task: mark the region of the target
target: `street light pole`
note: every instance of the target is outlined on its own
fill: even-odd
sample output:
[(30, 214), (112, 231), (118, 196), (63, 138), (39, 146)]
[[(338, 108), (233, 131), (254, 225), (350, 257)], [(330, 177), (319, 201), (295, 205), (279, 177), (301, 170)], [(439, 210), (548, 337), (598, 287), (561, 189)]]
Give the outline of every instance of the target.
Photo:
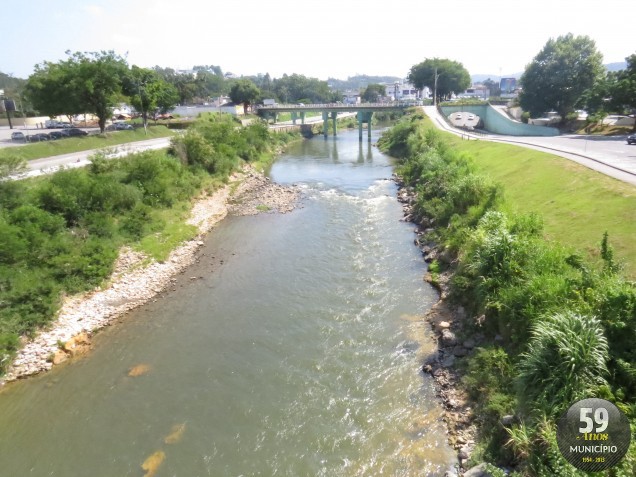
[(440, 75), (437, 72), (437, 67), (435, 67), (434, 74), (434, 92), (433, 105), (436, 106), (437, 104), (437, 82)]
[(139, 80), (137, 80), (138, 90), (140, 98), (140, 103), (142, 115), (142, 121), (144, 128), (145, 134), (147, 137), (147, 120), (145, 112), (144, 114), (143, 100), (143, 96), (141, 92), (141, 84)]

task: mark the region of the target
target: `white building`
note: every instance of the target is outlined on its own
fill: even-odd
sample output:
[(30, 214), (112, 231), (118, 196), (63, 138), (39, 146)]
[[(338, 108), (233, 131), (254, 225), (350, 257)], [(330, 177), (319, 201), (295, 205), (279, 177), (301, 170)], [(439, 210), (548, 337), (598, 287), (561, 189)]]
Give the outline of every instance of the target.
[(422, 90), (418, 90), (414, 85), (405, 81), (397, 81), (393, 83), (384, 83), (386, 91), (386, 99), (392, 101), (418, 101), (422, 99), (430, 97), (430, 92), (428, 87), (426, 87)]

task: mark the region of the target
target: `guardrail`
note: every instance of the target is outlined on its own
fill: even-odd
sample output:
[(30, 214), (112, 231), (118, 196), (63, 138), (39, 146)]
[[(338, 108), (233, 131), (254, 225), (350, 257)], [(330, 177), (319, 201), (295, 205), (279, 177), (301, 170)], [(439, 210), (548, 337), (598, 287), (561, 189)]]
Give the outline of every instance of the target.
[(327, 109), (325, 108), (334, 109), (341, 109), (345, 110), (353, 108), (403, 108), (416, 106), (415, 104), (408, 102), (384, 102), (380, 103), (359, 103), (355, 104), (333, 103), (292, 104), (281, 104), (283, 103), (272, 105), (257, 105), (255, 109)]

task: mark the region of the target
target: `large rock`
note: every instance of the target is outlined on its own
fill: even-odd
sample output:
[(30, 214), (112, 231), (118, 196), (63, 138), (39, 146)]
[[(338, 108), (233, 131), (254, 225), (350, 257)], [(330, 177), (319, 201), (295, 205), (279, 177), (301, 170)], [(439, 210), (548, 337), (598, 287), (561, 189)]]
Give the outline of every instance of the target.
[(486, 470), (486, 463), (482, 463), (468, 470), (464, 473), (464, 477), (492, 477), (492, 474)]
[(64, 351), (60, 349), (55, 352), (51, 361), (54, 365), (57, 365), (67, 360), (68, 358), (68, 354)]
[(444, 329), (441, 336), (441, 340), (443, 347), (448, 347), (455, 346), (457, 343), (457, 339), (454, 333), (448, 329)]
[(80, 333), (66, 342), (63, 347), (63, 351), (64, 351), (72, 356), (76, 356), (84, 353), (88, 351), (90, 347), (90, 339), (86, 333)]

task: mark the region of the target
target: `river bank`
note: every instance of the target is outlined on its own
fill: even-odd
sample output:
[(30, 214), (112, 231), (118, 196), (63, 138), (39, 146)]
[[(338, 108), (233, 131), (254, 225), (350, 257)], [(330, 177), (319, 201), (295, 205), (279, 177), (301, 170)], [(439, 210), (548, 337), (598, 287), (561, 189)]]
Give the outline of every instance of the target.
[(203, 239), (226, 215), (252, 215), (263, 212), (289, 213), (297, 205), (300, 195), (299, 190), (293, 187), (285, 187), (274, 183), (247, 164), (240, 172), (232, 175), (228, 184), (211, 195), (199, 198), (194, 203), (187, 224), (197, 226), (197, 235), (174, 249), (165, 261), (157, 262), (130, 248), (124, 247), (120, 252), (111, 277), (105, 284), (89, 292), (65, 298), (56, 319), (49, 329), (41, 331), (32, 339), (23, 339), (21, 348), (0, 384), (44, 372), (72, 357), (86, 353), (90, 348), (90, 336), (101, 328), (112, 324), (133, 309), (150, 301), (160, 292), (170, 287), (177, 274), (182, 273), (195, 261), (197, 250), (204, 244)]
[[(461, 384), (461, 374), (456, 365), (456, 361), (471, 354), (475, 348), (484, 342), (484, 335), (467, 335), (464, 331), (465, 310), (461, 306), (453, 307), (448, 301), (450, 273), (446, 272), (434, 275), (428, 272), (423, 279), (439, 291), (439, 299), (425, 314), (424, 319), (431, 327), (437, 343), (437, 353), (424, 363), (422, 370), (433, 378), (437, 394), (443, 405), (443, 419), (447, 427), (449, 444), (457, 451), (457, 456), (460, 467), (460, 475), (467, 475), (477, 477), (491, 475), (486, 473), (482, 465), (469, 469), (467, 463), (474, 449), (478, 430), (473, 408), (466, 391)], [(430, 263), (436, 260), (449, 261), (442, 250), (434, 243), (427, 241), (425, 237), (432, 229), (423, 229), (417, 223), (415, 244), (419, 247), (426, 262)], [(415, 223), (411, 210), (416, 199), (416, 194), (414, 188), (406, 187), (400, 176), (394, 175), (394, 179), (399, 188), (398, 199), (403, 205), (404, 220)]]

